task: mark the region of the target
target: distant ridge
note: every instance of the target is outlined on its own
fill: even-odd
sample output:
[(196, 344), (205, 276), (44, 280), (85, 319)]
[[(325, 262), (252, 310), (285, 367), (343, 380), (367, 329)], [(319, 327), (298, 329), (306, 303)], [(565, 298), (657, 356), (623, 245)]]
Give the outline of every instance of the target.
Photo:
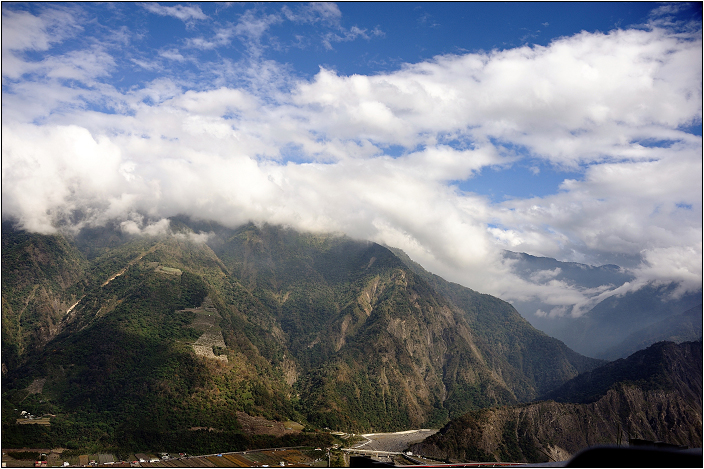
[(689, 341), (702, 340), (703, 333), (702, 328), (703, 314), (702, 303), (678, 315), (669, 317), (652, 325), (637, 331), (628, 336), (622, 343), (603, 352), (597, 357), (612, 360), (627, 356), (638, 350), (660, 341), (672, 341), (678, 343)]
[[(533, 326), (562, 341), (575, 351), (588, 356), (606, 359), (620, 358), (660, 340), (694, 340), (699, 337), (694, 329), (690, 334), (683, 330), (675, 331), (673, 336), (653, 336), (651, 340), (641, 342), (635, 338), (648, 331), (640, 331), (657, 323), (666, 326), (668, 320), (687, 328), (689, 321), (678, 315), (702, 303), (702, 290), (675, 295), (678, 284), (673, 282), (662, 284), (648, 284), (634, 291), (608, 297), (582, 313), (581, 317), (540, 315), (536, 314), (538, 310), (548, 314), (555, 305), (544, 304), (538, 299), (511, 302), (516, 308)], [(511, 260), (515, 273), (532, 282), (540, 281), (535, 278), (543, 278), (542, 282), (558, 281), (573, 285), (577, 290), (601, 287), (613, 289), (635, 280), (634, 274), (616, 265), (593, 266), (508, 251), (504, 251), (504, 257)], [(624, 349), (619, 349), (625, 341), (630, 341), (631, 345), (623, 344)]]

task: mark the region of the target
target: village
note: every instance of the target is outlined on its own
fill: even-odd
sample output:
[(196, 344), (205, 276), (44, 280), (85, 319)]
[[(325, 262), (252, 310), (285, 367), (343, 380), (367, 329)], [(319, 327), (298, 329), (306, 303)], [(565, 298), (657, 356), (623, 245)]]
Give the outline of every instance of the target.
[(28, 424), (32, 424), (43, 425), (50, 426), (50, 417), (56, 417), (52, 414), (45, 414), (40, 417), (38, 417), (24, 410), (20, 412), (20, 418), (16, 419), (16, 423), (21, 425)]
[(183, 453), (174, 454), (164, 453), (155, 454), (137, 453), (125, 460), (116, 460), (113, 454), (91, 454), (64, 456), (65, 449), (2, 449), (2, 467), (108, 467), (112, 468), (141, 467), (171, 468), (178, 467), (295, 467), (329, 467), (330, 459), (330, 449), (319, 448), (295, 447), (297, 448), (279, 448), (194, 456)]
[[(296, 447), (274, 448), (193, 456), (185, 453), (139, 453), (131, 454), (124, 460), (119, 460), (112, 454), (103, 453), (77, 455), (70, 451), (61, 448), (53, 449), (2, 449), (2, 467), (143, 467), (166, 468), (191, 467), (213, 468), (220, 467), (349, 467), (351, 460), (357, 457), (370, 458), (365, 460), (399, 466), (437, 464), (437, 462), (413, 454), (405, 450), (411, 443), (419, 441), (437, 431), (424, 429), (392, 433), (378, 433), (361, 435), (333, 432), (339, 439), (348, 441), (346, 445), (335, 444), (330, 447)], [(252, 419), (246, 424), (256, 430), (265, 423), (264, 419)]]

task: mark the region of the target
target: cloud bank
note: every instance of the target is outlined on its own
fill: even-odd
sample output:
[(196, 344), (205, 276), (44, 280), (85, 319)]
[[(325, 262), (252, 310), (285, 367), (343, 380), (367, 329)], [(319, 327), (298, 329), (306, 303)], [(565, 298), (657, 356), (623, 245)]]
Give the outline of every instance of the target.
[[(541, 46), (442, 56), (380, 74), (343, 76), (324, 66), (312, 79), (298, 77), (288, 66), (266, 59), (267, 28), (280, 22), (328, 25), (317, 38), (325, 49), (340, 41), (364, 40), (382, 33), (342, 27), (338, 7), (316, 4), (294, 11), (285, 5), (278, 17), (251, 10), (230, 24), (216, 24), (210, 40), (195, 34), (149, 57), (139, 57), (139, 31), (113, 30), (76, 42), (90, 21), (80, 9), (51, 6), (38, 13), (3, 8), (2, 214), (29, 230), (43, 233), (99, 225), (115, 219), (130, 233), (164, 230), (164, 218), (181, 214), (234, 226), (250, 221), (284, 224), (303, 230), (332, 231), (397, 246), (428, 269), (451, 280), (509, 300), (536, 297), (578, 316), (597, 300), (618, 293), (615, 286), (586, 290), (544, 278), (533, 281), (518, 278), (502, 255), (503, 249), (594, 264), (631, 260), (637, 283), (680, 281), (680, 291), (697, 290), (702, 284), (702, 138), (688, 129), (702, 123), (702, 25), (664, 26), (661, 15), (642, 28), (596, 33), (585, 32)], [(494, 202), (470, 188), (483, 171), (508, 168), (526, 159), (584, 174), (582, 179), (566, 179), (552, 195)], [(145, 13), (176, 17), (187, 24), (208, 19), (199, 7), (146, 5)], [(193, 51), (231, 46), (235, 40), (244, 48), (243, 58), (209, 60)], [(128, 67), (144, 69), (147, 63), (156, 76), (127, 87), (114, 80)], [(188, 64), (190, 73), (175, 73), (177, 64)]]

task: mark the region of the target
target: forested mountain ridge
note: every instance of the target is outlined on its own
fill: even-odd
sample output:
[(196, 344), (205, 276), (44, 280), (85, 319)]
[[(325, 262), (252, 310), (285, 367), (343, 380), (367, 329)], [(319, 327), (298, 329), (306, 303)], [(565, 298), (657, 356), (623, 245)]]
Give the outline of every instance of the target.
[(436, 434), (411, 448), (414, 452), (444, 460), (536, 462), (563, 461), (587, 446), (627, 444), (629, 439), (641, 439), (700, 448), (702, 444), (702, 342), (689, 342), (680, 344), (660, 342), (627, 358), (609, 363), (576, 377), (549, 395), (561, 401), (548, 400), (527, 404), (472, 411), (452, 421)]
[[(386, 247), (341, 236), (306, 234), (279, 227), (248, 225), (235, 229), (177, 218), (171, 220), (171, 235), (130, 237), (106, 228), (71, 237), (55, 235), (43, 238), (3, 227), (3, 244), (14, 237), (55, 240), (57, 258), (69, 251), (75, 260), (71, 280), (60, 284), (61, 273), (27, 274), (31, 281), (60, 285), (52, 291), (60, 305), (53, 319), (60, 322), (47, 344), (21, 350), (6, 366), (3, 382), (3, 410), (32, 405), (34, 413), (54, 413), (51, 429), (19, 429), (12, 422), (13, 411), (3, 412), (4, 433), (22, 438), (21, 432), (48, 432), (43, 438), (58, 438), (59, 429), (67, 436), (62, 443), (78, 446), (94, 441), (138, 445), (140, 441), (194, 440), (191, 428), (214, 428), (223, 433), (239, 431), (234, 412), (242, 411), (280, 420), (290, 418), (313, 426), (350, 430), (396, 430), (440, 424), (471, 409), (530, 400), (601, 362), (573, 353), (560, 342), (534, 330), (507, 303), (437, 279), (428, 282), (428, 274), (411, 268)], [(205, 315), (221, 337), (208, 355), (195, 354), (196, 344), (202, 343)], [(3, 304), (21, 304), (22, 291), (3, 277)], [(11, 334), (3, 335), (3, 346), (13, 347), (17, 342)], [(10, 260), (2, 269), (24, 271)], [(202, 303), (208, 297), (208, 314)]]

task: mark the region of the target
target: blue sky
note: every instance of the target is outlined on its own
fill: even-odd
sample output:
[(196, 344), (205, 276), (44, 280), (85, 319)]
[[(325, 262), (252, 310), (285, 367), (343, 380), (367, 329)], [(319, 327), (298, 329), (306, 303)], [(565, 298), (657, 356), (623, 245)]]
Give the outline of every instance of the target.
[(537, 298), (577, 316), (596, 300), (620, 292), (613, 285), (587, 292), (558, 282), (535, 284), (517, 278), (501, 255), (504, 249), (592, 264), (619, 263), (633, 270), (638, 279), (629, 289), (651, 282), (678, 281), (682, 291), (701, 287), (702, 191), (702, 14), (701, 3), (612, 2), (478, 3), (437, 2), (287, 3), (2, 3), (3, 215), (36, 232), (69, 231), (115, 221), (129, 234), (168, 232), (168, 217), (179, 214), (212, 219), (231, 226), (250, 221), (286, 224), (299, 229), (338, 232), (399, 247), (430, 270), (472, 288), (509, 299)]

